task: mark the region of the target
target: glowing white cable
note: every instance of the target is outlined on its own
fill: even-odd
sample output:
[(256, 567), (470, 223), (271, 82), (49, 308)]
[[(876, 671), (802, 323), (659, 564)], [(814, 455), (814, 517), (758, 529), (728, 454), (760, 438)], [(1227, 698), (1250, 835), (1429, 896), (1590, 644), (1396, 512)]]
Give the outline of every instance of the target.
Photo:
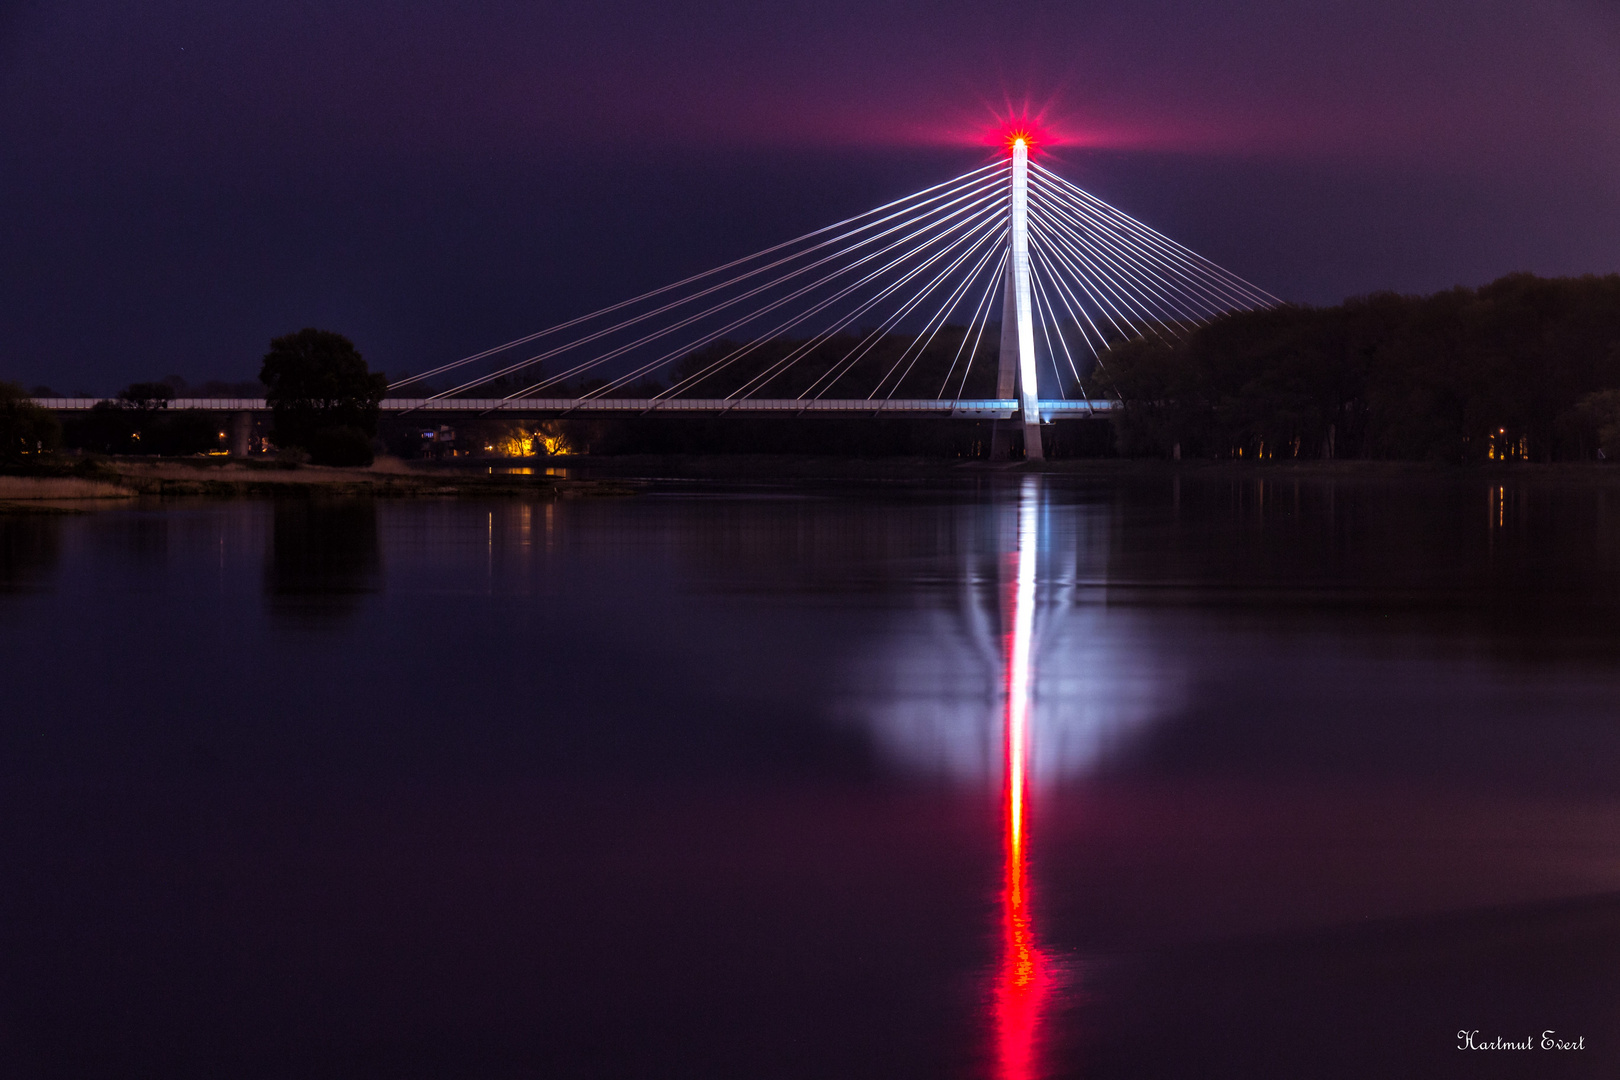
[[(1150, 251), (1133, 248), (1144, 261), (1143, 265), (1151, 277), (1154, 270), (1181, 278), (1185, 283), (1182, 289), (1184, 299), (1203, 309), (1203, 316), (1195, 321), (1204, 321), (1208, 318), (1235, 309), (1245, 309), (1252, 305), (1247, 299), (1221, 287), (1217, 280), (1206, 274), (1190, 275), (1179, 267), (1165, 264), (1161, 257)], [(1118, 243), (1130, 243), (1116, 231), (1112, 234), (1103, 232), (1093, 217), (1076, 218), (1075, 214), (1085, 214), (1084, 210), (1060, 199), (1053, 199), (1052, 214), (1073, 228), (1061, 229), (1064, 235), (1078, 239), (1090, 239), (1098, 245), (1106, 245), (1112, 250), (1119, 250)], [(1043, 192), (1043, 198), (1054, 198), (1049, 193)], [(1160, 280), (1168, 285), (1169, 281), (1161, 276)]]
[[(942, 251), (927, 263), (915, 268), (899, 280), (891, 284), (817, 334), (803, 342), (742, 384), (731, 396), (746, 398), (814, 352), (850, 324), (879, 304), (903, 285), (950, 251)], [(1000, 206), (991, 209), (982, 220), (983, 230), (965, 237), (949, 250), (974, 240), (975, 248), (1001, 219)], [(703, 375), (722, 368), (737, 356), (758, 347), (757, 342), (712, 365), (699, 374)], [(828, 305), (842, 298), (842, 294), (829, 299)]]
[[(1037, 253), (1037, 260), (1043, 277), (1050, 277), (1053, 281), (1053, 289), (1058, 295), (1086, 346), (1095, 358), (1099, 350), (1092, 345), (1062, 288), (1061, 280), (1052, 267), (1050, 262), (1043, 253)], [(1059, 339), (1063, 342), (1065, 353), (1079, 385), (1082, 379), (1067, 341), (1059, 331)], [(1048, 309), (1056, 321), (1056, 311), (1047, 295), (1046, 300)], [(1082, 396), (1086, 396), (1082, 386)]]
[(1078, 383), (1080, 376), (1058, 322), (1048, 294), (1032, 259), (1031, 274), (1035, 303), (1044, 309), (1045, 314), (1041, 324), (1059, 390), (1063, 397), (1067, 397), (1056, 361), (1057, 352), (1052, 343), (1052, 328), (1056, 327), (1057, 337)]
[(1088, 237), (1117, 251), (1122, 246), (1132, 252), (1150, 279), (1156, 279), (1165, 287), (1174, 286), (1186, 302), (1198, 307), (1206, 317), (1253, 306), (1249, 299), (1225, 286), (1219, 279), (1198, 268), (1167, 261), (1163, 253), (1144, 246), (1113, 223), (1099, 220), (1091, 211), (1049, 188), (1043, 188), (1042, 198), (1051, 201), (1051, 212), (1070, 228), (1063, 229), (1066, 234)]
[[(981, 173), (1001, 167), (1003, 163), (998, 162), (975, 169), (949, 180), (854, 216), (662, 287), (458, 360), (390, 384), (390, 388), (434, 376), (602, 316), (625, 308), (784, 249), (898, 206), (915, 201), (924, 195), (965, 182)], [(921, 206), (936, 200), (926, 200)], [(882, 222), (874, 222), (866, 228)], [(850, 235), (863, 230), (854, 230)]]
[(1157, 231), (1050, 170), (1036, 166), (1042, 176), (1051, 178), (1054, 183), (1083, 201), (1094, 206), (1120, 224), (1146, 237), (1157, 246), (1193, 265), (1201, 264), (1215, 274), (1229, 282), (1232, 287), (1251, 297), (1251, 302), (1260, 307), (1272, 307), (1283, 303), (1280, 299), (1244, 279), (1190, 248)]
[[(750, 343), (744, 345), (702, 369), (684, 378), (668, 389), (653, 395), (656, 400), (663, 401), (675, 396), (682, 390), (707, 378), (764, 345), (767, 341), (777, 338), (784, 332), (818, 314), (889, 270), (914, 258), (930, 245), (925, 243), (913, 251), (907, 251), (890, 262), (845, 287), (837, 293), (820, 301), (806, 311), (780, 324)], [(668, 354), (644, 368), (649, 370), (689, 354), (708, 340)], [(993, 203), (969, 228), (981, 225), (996, 215), (1000, 209)], [(823, 279), (820, 285), (830, 281), (836, 274)], [(792, 354), (783, 359), (791, 362)], [(944, 238), (945, 233), (930, 243)], [(777, 364), (784, 362), (780, 359)]]
[[(1108, 347), (1108, 338), (1095, 323), (1085, 304), (1071, 294), (1064, 274), (1059, 273), (1056, 267), (1052, 265), (1052, 258), (1046, 252), (1044, 243), (1038, 242), (1032, 248), (1047, 267), (1048, 271), (1060, 293), (1066, 297), (1065, 302), (1086, 340), (1087, 347), (1096, 355), (1099, 351)], [(1087, 288), (1082, 276), (1074, 274), (1072, 270), (1069, 276), (1074, 276), (1083, 289)], [(1085, 326), (1089, 326), (1096, 339), (1095, 345), (1085, 333)], [(1072, 298), (1073, 304), (1068, 303)], [(1084, 325), (1080, 321), (1083, 317)]]
[[(1042, 263), (1049, 269), (1051, 279), (1072, 316), (1077, 306), (1089, 324), (1090, 319), (1079, 299), (1073, 296), (1063, 275), (1056, 273), (1044, 251), (1041, 255)], [(1109, 375), (1111, 382), (1113, 377), (1107, 370), (1103, 357), (1111, 345), (1099, 332), (1099, 345), (1093, 346), (1087, 342), (1100, 370)], [(1097, 329), (1093, 323), (1094, 332)], [(1074, 307), (1070, 304), (1072, 299)]]
[[(505, 396), (504, 401), (526, 396), (537, 390), (558, 383), (685, 327), (715, 314), (742, 301), (781, 285), (787, 279), (833, 260), (838, 256), (830, 256), (810, 266), (724, 301), (706, 310), (684, 318), (675, 323), (534, 384)], [(930, 230), (939, 228), (943, 222), (933, 222), (888, 246), (885, 251), (910, 243)], [(756, 309), (741, 319), (735, 321), (705, 340), (712, 340), (717, 336), (759, 317), (761, 310)], [(793, 296), (767, 306), (773, 307), (827, 282), (827, 278), (803, 288)], [(976, 219), (970, 219), (947, 228), (942, 236), (972, 224)], [(976, 206), (957, 211), (942, 220), (946, 221), (977, 208)], [(572, 348), (592, 339), (586, 338), (555, 351)], [(978, 202), (993, 202), (996, 196), (989, 193)], [(829, 278), (848, 271), (850, 267), (846, 266)]]
[[(983, 268), (985, 264), (998, 250), (993, 246), (986, 249), (985, 253), (962, 281), (950, 294), (938, 312), (925, 323), (916, 340), (922, 340), (922, 345), (885, 397), (885, 401), (892, 399), (900, 386), (927, 350), (940, 330)], [(869, 395), (868, 400), (874, 398), (893, 372), (911, 351), (912, 343), (908, 345)], [(926, 332), (926, 341), (922, 338)]]
[(1058, 205), (1048, 205), (1049, 196), (1043, 191), (1032, 200), (1054, 219), (1045, 223), (1054, 234), (1065, 236), (1072, 246), (1080, 246), (1116, 267), (1124, 283), (1151, 308), (1158, 307), (1161, 320), (1168, 315), (1172, 321), (1204, 322), (1203, 316), (1183, 305), (1194, 302), (1184, 295), (1178, 298), (1176, 294), (1165, 289), (1163, 280), (1153, 274), (1135, 253), (1121, 247), (1105, 236), (1084, 227)]
[[(975, 235), (979, 229), (995, 217), (998, 208), (991, 206), (978, 217), (953, 227), (914, 249), (909, 250), (801, 314), (780, 325), (771, 332), (682, 380), (675, 386), (653, 396), (659, 400), (666, 400), (680, 390), (728, 366), (737, 359), (759, 347), (776, 334), (811, 317), (856, 289), (919, 255), (934, 244), (963, 229), (969, 230), (966, 235), (953, 241), (941, 254), (946, 254)], [(727, 325), (628, 373), (614, 382), (595, 391), (590, 396), (599, 396), (686, 355), (722, 337), (729, 332), (825, 284), (854, 266), (844, 269)], [(853, 265), (858, 266), (879, 253), (873, 253)], [(572, 373), (564, 373), (557, 378), (567, 378)], [(902, 278), (892, 289), (908, 279)]]
[(1077, 203), (1088, 208), (1093, 215), (1119, 229), (1135, 234), (1163, 253), (1163, 257), (1176, 260), (1186, 266), (1203, 271), (1222, 283), (1228, 290), (1247, 297), (1246, 303), (1264, 307), (1275, 306), (1280, 300), (1192, 249), (1168, 237), (1049, 170), (1042, 170), (1046, 177), (1050, 177), (1055, 188)]
[[(982, 312), (983, 324), (987, 324), (991, 300), (997, 285), (1001, 281), (1010, 252), (1009, 248), (1003, 246), (1001, 256), (989, 279), (985, 293), (968, 324), (961, 344), (942, 382), (940, 393), (942, 398), (970, 337), (974, 339), (973, 351), (969, 356), (957, 397), (959, 400), (978, 348), (978, 338), (982, 336), (983, 326), (980, 322)], [(974, 329), (977, 324), (980, 328), (976, 337)]]
[[(836, 261), (861, 248), (909, 227), (914, 227), (907, 237), (912, 238), (996, 198), (996, 184), (988, 182), (919, 217), (908, 220), (790, 272), (666, 328), (666, 332), (699, 320), (819, 267)], [(795, 260), (804, 253), (797, 253), (760, 269), (703, 290), (627, 320), (565, 343), (453, 388), (429, 396), (427, 400), (436, 400), (460, 394), (468, 390), (605, 337), (700, 298), (728, 288), (757, 273)], [(969, 205), (931, 221), (926, 220), (965, 199), (974, 199)], [(548, 385), (560, 380), (552, 379), (537, 385)], [(660, 333), (649, 336), (648, 340), (658, 337)]]
[(1089, 275), (1073, 265), (1058, 245), (1051, 244), (1049, 235), (1043, 227), (1037, 225), (1033, 230), (1048, 246), (1049, 251), (1062, 261), (1076, 280), (1092, 297), (1100, 312), (1125, 337), (1133, 337), (1135, 332), (1126, 325), (1122, 326), (1119, 320), (1123, 318), (1128, 325), (1133, 322), (1131, 316), (1121, 311), (1114, 301), (1106, 284), (1106, 279), (1087, 263), (1087, 268), (1091, 271)]
[[(936, 288), (941, 280), (948, 276), (963, 259), (959, 259), (938, 275), (919, 293), (915, 294), (885, 321), (871, 331), (853, 348), (799, 395), (801, 399), (824, 382), (828, 385), (813, 396), (818, 399), (833, 385), (846, 374), (902, 319)], [(976, 243), (975, 247), (997, 234), (998, 230), (993, 227), (984, 233)], [(926, 264), (907, 277), (913, 276), (926, 268)], [(964, 256), (971, 255), (971, 249)]]
[[(951, 273), (971, 252), (971, 248), (902, 307), (886, 322), (875, 329), (842, 360), (838, 362), (798, 396), (801, 400), (825, 380), (828, 385), (813, 396), (818, 399), (861, 360), (891, 328), (937, 288), (939, 282)], [(975, 243), (974, 248), (997, 233), (993, 228)]]

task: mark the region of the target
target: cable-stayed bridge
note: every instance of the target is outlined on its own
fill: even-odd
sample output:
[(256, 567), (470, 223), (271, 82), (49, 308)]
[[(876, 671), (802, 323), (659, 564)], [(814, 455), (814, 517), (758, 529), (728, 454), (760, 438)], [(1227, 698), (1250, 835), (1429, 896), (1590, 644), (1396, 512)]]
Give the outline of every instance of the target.
[[(394, 382), (383, 405), (389, 412), (540, 416), (616, 413), (743, 413), (788, 416), (863, 415), (946, 416), (998, 420), (993, 456), (1007, 456), (1021, 436), (1028, 456), (1040, 457), (1039, 423), (1113, 409), (1113, 395), (1087, 397), (1086, 384), (1107, 386), (1107, 352), (1122, 342), (1151, 337), (1173, 340), (1222, 313), (1274, 306), (1278, 299), (1032, 161), (1025, 139), (1016, 138), (1006, 158), (890, 203), (629, 299)], [(265, 408), (261, 400), (197, 399), (172, 405), (249, 411)], [(89, 407), (54, 398), (39, 403), (54, 408)]]

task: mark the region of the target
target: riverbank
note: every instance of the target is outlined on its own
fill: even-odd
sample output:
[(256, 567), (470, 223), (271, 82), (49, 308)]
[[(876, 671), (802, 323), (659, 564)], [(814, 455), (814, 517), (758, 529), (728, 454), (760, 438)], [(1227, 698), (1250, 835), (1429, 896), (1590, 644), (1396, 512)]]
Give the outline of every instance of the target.
[(210, 498), (352, 496), (392, 498), (475, 495), (490, 496), (565, 497), (632, 494), (637, 488), (628, 481), (568, 477), (543, 468), (515, 470), (507, 466), (480, 465), (477, 470), (420, 466), (386, 457), (365, 468), (342, 468), (285, 464), (280, 462), (182, 458), (176, 459), (109, 458), (74, 463), (53, 474), (51, 469), (34, 469), (31, 475), (0, 475), (0, 504), (74, 500), (115, 500), (142, 497), (206, 497)]
[[(1029, 474), (1098, 479), (1168, 477), (1176, 476), (1268, 480), (1366, 479), (1477, 480), (1497, 484), (1531, 481), (1556, 481), (1620, 485), (1620, 467), (1597, 463), (1487, 463), (1463, 465), (1439, 462), (1298, 459), (1255, 462), (1238, 460), (1130, 458), (1076, 458), (1034, 462), (932, 457), (838, 457), (822, 455), (661, 454), (584, 456), (528, 461), (512, 459), (494, 464), (494, 468), (536, 466), (579, 478), (642, 480), (667, 479), (737, 480), (804, 479), (898, 480)], [(464, 468), (481, 470), (491, 463), (479, 461)], [(449, 463), (440, 467), (448, 471), (462, 467)]]
[(821, 455), (660, 454), (514, 459), (459, 459), (448, 462), (408, 462), (385, 456), (367, 468), (343, 468), (210, 458), (121, 458), (69, 460), (30, 469), (27, 475), (0, 475), (0, 506), (61, 504), (110, 505), (133, 498), (466, 497), (560, 498), (631, 495), (657, 480), (768, 481), (920, 481), (1032, 474), (1102, 480), (1189, 477), (1276, 481), (1475, 481), (1493, 485), (1538, 484), (1620, 485), (1620, 468), (1598, 463), (1535, 464), (1522, 462), (1469, 465), (1423, 462), (1293, 460), (1264, 462), (1103, 458), (1007, 462), (931, 457), (836, 457)]

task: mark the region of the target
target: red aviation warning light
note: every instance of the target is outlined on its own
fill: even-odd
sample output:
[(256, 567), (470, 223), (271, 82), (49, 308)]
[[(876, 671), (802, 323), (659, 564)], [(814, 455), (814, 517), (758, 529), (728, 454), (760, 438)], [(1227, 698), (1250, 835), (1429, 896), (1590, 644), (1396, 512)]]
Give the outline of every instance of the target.
[(1042, 147), (1055, 141), (1045, 129), (1026, 118), (1020, 118), (1003, 122), (990, 134), (988, 141), (997, 146), (1008, 157), (1012, 156), (1017, 143), (1022, 141), (1033, 157)]

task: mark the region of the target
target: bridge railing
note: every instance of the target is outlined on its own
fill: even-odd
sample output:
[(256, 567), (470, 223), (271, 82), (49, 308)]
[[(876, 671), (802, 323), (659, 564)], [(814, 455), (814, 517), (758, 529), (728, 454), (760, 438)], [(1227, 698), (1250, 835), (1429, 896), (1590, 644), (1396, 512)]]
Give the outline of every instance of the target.
[[(677, 414), (681, 413), (797, 415), (944, 416), (962, 419), (1007, 419), (1017, 407), (1016, 399), (807, 399), (725, 398), (536, 398), (384, 398), (381, 406), (386, 414), (478, 414), (518, 416), (543, 415), (550, 417), (585, 414)], [(166, 403), (168, 409), (197, 409), (218, 412), (265, 412), (270, 410), (264, 398), (175, 398)], [(1054, 399), (1039, 402), (1042, 419), (1076, 418), (1108, 413), (1119, 405), (1115, 401)], [(40, 408), (63, 412), (88, 411), (107, 398), (32, 398)]]

